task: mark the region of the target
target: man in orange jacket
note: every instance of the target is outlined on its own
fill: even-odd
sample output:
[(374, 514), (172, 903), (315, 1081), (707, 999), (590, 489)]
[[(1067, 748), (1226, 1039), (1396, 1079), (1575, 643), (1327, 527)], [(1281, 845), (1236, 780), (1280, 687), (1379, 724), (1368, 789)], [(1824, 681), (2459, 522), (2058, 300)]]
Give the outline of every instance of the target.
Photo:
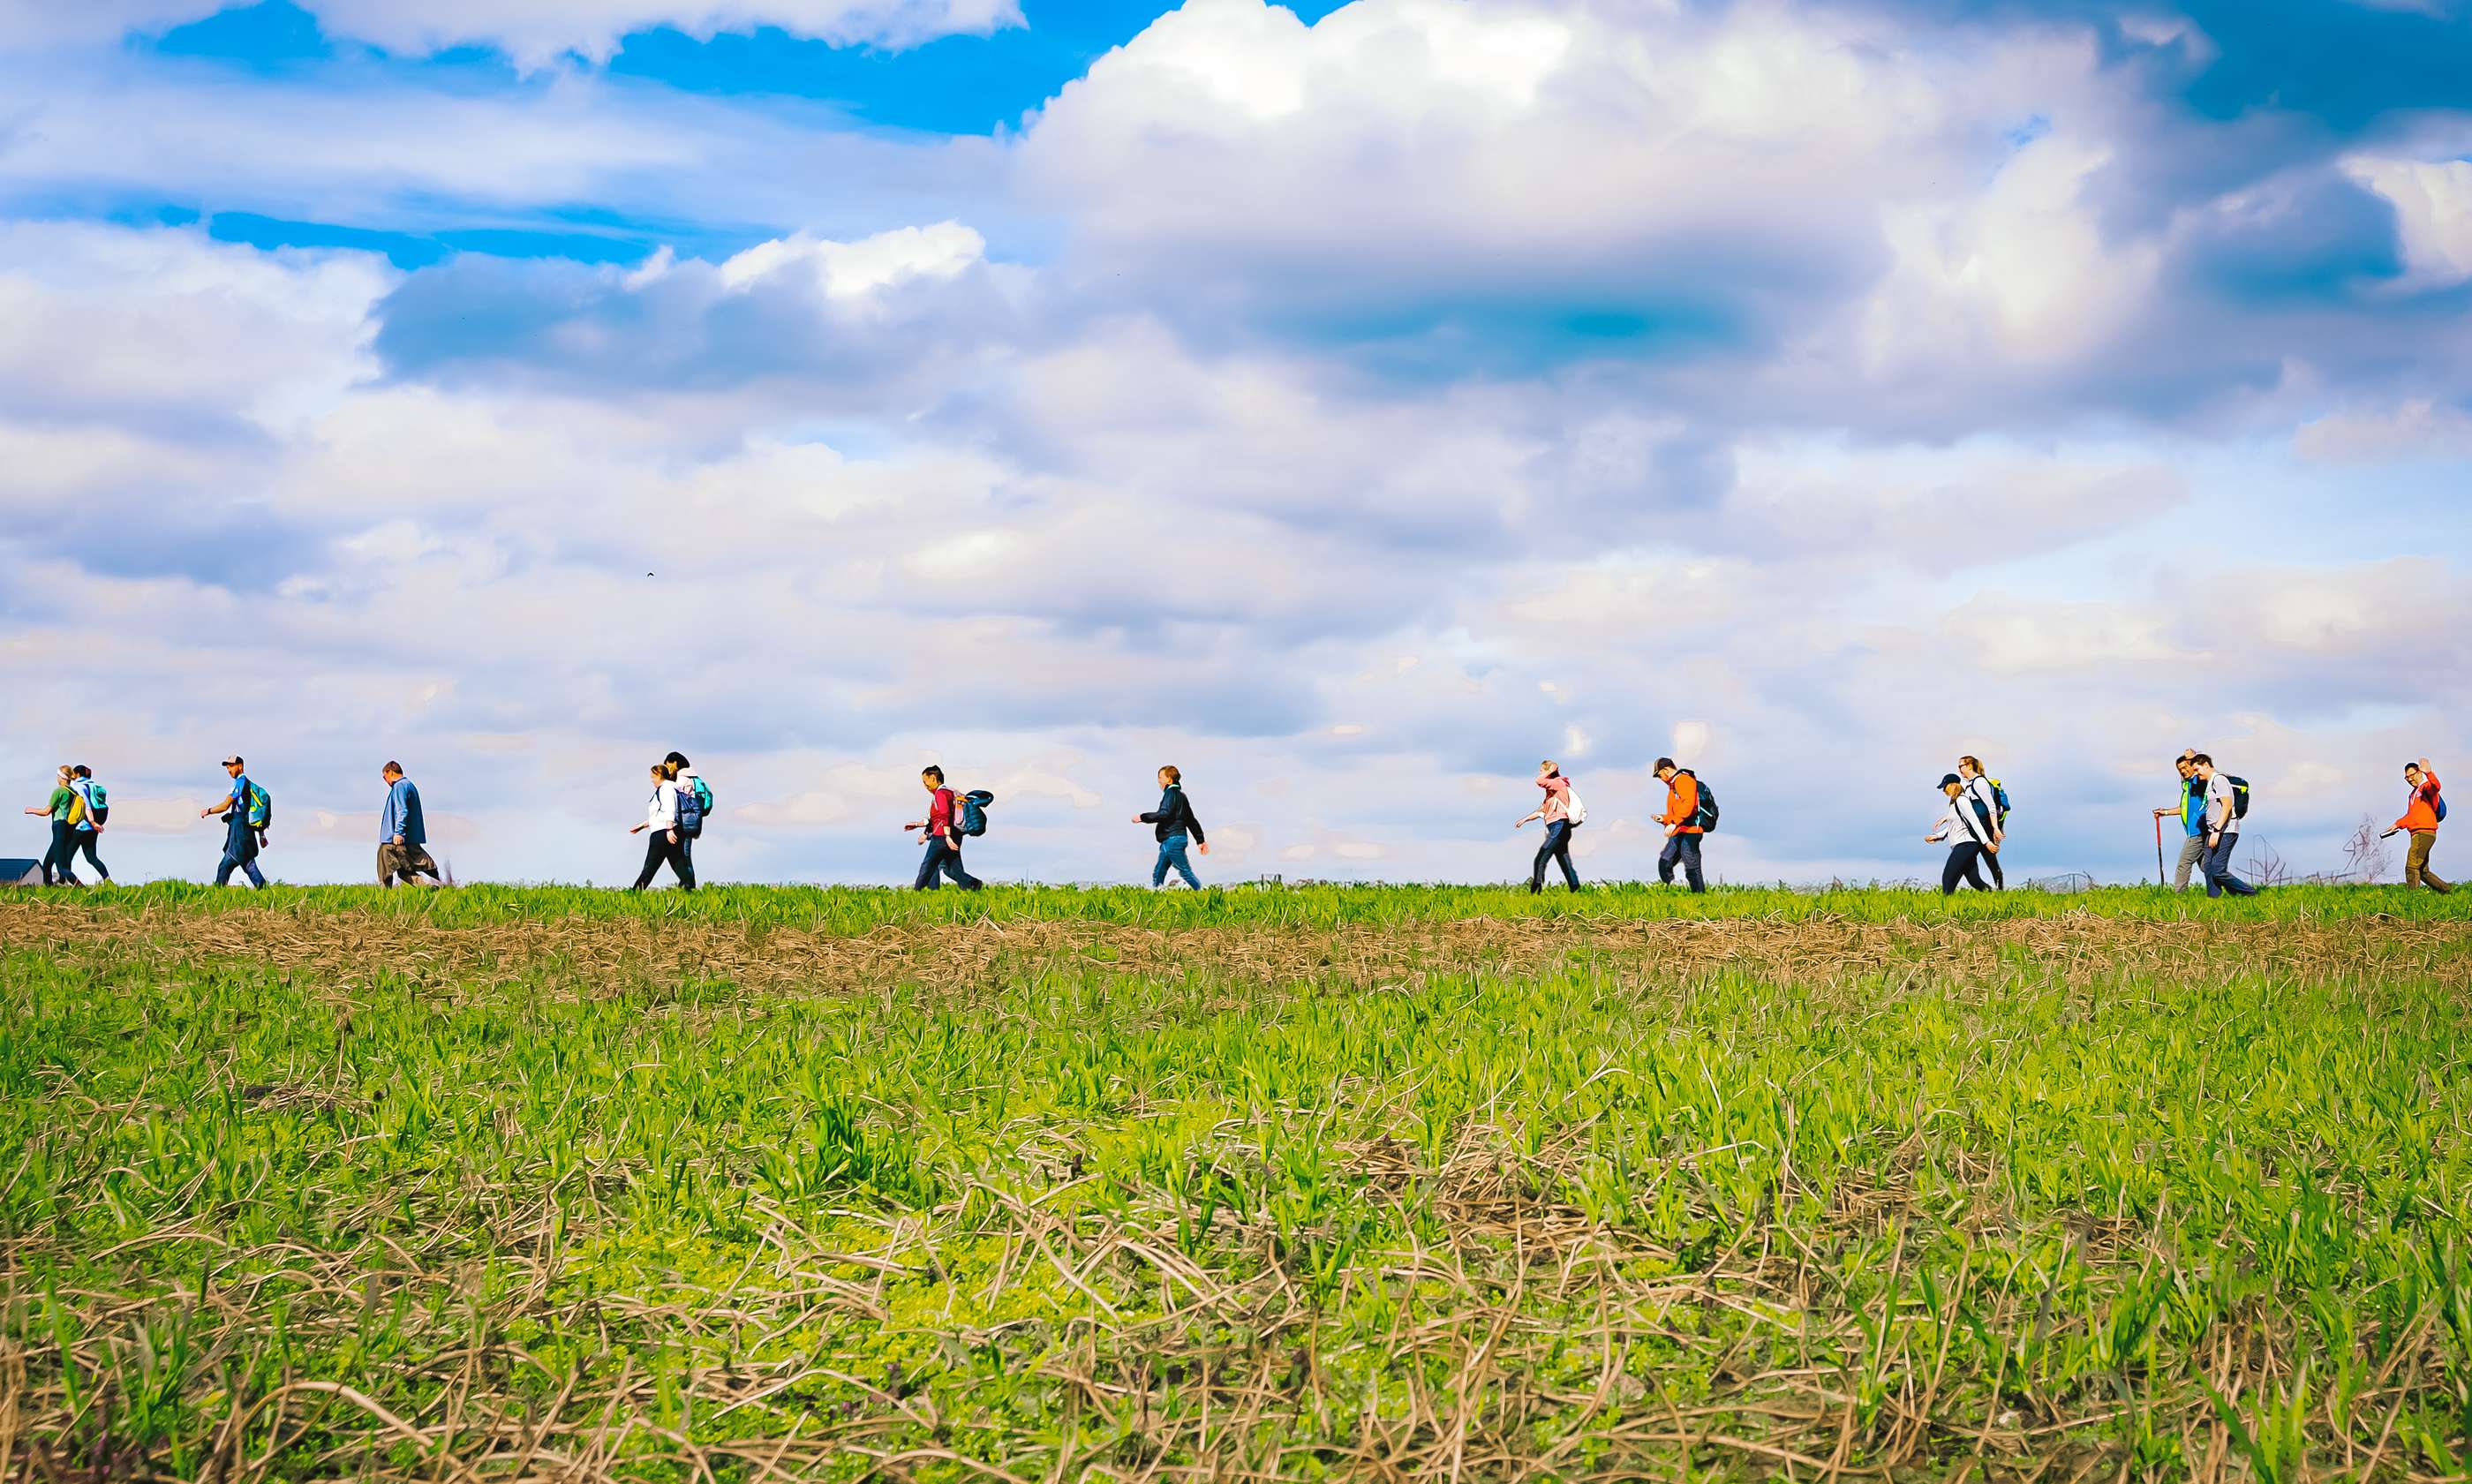
[(2404, 766), (2404, 777), (2412, 791), (2406, 812), (2389, 833), (2410, 831), (2410, 841), (2404, 877), (2407, 885), (2424, 885), (2440, 894), (2450, 893), (2453, 887), (2428, 867), (2439, 825), (2440, 785), (2426, 757)]
[(1676, 864), (1681, 865), (1691, 892), (1705, 892), (1701, 853), (1703, 830), (1696, 821), (1700, 806), (1700, 786), (1692, 771), (1679, 769), (1672, 758), (1659, 758), (1653, 774), (1668, 785), (1667, 810), (1656, 821), (1666, 827), (1667, 841), (1658, 860), (1659, 879), (1664, 884), (1673, 885)]

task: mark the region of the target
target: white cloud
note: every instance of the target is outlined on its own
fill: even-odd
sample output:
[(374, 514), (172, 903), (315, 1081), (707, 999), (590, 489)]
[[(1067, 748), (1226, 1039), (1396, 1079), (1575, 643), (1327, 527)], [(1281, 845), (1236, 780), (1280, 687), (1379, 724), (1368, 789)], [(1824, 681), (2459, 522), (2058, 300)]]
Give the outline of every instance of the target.
[(2353, 176), (2389, 201), (2395, 209), (2406, 266), (2414, 278), (2426, 283), (2447, 284), (2472, 278), (2472, 159), (2427, 161), (2364, 156), (2347, 162)]
[(2472, 412), (2419, 397), (2384, 411), (2358, 410), (2334, 412), (2305, 425), (2294, 435), (2294, 449), (2302, 459), (2331, 463), (2375, 463), (2425, 459), (2472, 459)]
[[(735, 291), (775, 273), (801, 272), (810, 275), (821, 293), (835, 299), (862, 298), (872, 292), (915, 279), (948, 280), (984, 260), (986, 245), (979, 232), (954, 222), (923, 227), (902, 227), (850, 243), (815, 239), (803, 233), (768, 242), (736, 254), (719, 266), (722, 284)], [(630, 289), (649, 281), (639, 274), (630, 280)]]

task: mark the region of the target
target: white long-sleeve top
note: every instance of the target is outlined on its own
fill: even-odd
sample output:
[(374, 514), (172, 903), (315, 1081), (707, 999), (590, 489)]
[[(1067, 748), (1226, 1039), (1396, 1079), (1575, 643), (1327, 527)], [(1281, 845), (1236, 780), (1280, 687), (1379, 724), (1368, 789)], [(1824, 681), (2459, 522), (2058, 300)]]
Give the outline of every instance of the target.
[(1984, 812), (1994, 823), (1994, 828), (1998, 828), (1999, 814), (1998, 801), (1987, 775), (1978, 774), (1966, 782), (1962, 798), (1970, 799), (1979, 804)]
[(676, 784), (665, 780), (657, 785), (649, 801), (649, 809), (646, 824), (654, 829), (666, 830), (675, 827), (677, 821), (677, 792)]
[(1943, 795), (1947, 807), (1934, 824), (1933, 833), (1927, 837), (1933, 841), (1949, 840), (1952, 844), (1969, 840), (1987, 846), (1993, 842), (1991, 829), (1978, 813), (1975, 799), (1961, 789), (1953, 799)]

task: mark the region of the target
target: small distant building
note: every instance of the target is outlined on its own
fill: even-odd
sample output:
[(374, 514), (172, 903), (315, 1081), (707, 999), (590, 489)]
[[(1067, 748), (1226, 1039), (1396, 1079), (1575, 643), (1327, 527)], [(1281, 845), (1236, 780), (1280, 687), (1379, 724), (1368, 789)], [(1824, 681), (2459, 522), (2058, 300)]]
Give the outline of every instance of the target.
[(43, 876), (39, 860), (31, 858), (0, 858), (0, 886), (30, 885), (38, 886), (43, 884)]

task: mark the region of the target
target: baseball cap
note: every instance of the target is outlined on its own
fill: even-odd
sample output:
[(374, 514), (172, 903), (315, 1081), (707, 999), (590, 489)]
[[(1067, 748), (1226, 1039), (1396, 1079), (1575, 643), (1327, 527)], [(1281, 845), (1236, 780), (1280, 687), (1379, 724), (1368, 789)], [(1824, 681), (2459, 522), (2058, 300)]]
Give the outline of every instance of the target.
[(1940, 785), (1943, 789), (1951, 785), (1962, 785), (1962, 780), (1959, 774), (1952, 772), (1945, 775), (1941, 781)]
[(243, 760), (238, 754), (226, 757), (223, 761), (223, 766), (243, 766)]

